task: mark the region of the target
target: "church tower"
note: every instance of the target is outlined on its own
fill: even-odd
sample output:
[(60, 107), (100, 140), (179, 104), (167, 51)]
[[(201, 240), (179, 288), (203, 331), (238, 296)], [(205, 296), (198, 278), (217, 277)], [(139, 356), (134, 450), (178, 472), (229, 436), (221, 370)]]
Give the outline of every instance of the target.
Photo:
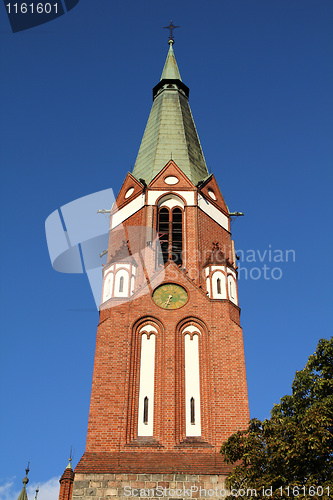
[(192, 497), (200, 497), (200, 488), (215, 491), (211, 498), (219, 497), (230, 468), (223, 461), (219, 452), (222, 443), (235, 431), (246, 428), (249, 418), (243, 342), (238, 299), (236, 257), (230, 231), (230, 213), (213, 174), (209, 174), (189, 104), (189, 89), (182, 81), (173, 50), (172, 35), (169, 41), (169, 50), (160, 81), (153, 89), (153, 104), (133, 171), (127, 175), (110, 215), (110, 232), (107, 263), (103, 269), (103, 287), (97, 338), (86, 449), (75, 470), (72, 499), (142, 496), (186, 497), (190, 487)]

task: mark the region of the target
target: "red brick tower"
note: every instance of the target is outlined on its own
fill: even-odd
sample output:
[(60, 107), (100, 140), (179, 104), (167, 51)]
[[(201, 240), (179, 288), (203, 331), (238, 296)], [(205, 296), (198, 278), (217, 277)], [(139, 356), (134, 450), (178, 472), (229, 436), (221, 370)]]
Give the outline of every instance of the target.
[[(73, 498), (137, 496), (138, 489), (150, 489), (149, 497), (159, 496), (157, 487), (171, 489), (193, 486), (191, 497), (200, 495), (195, 488), (222, 488), (225, 475), (230, 471), (219, 455), (220, 445), (235, 431), (246, 427), (249, 417), (243, 344), (237, 289), (237, 271), (234, 247), (230, 232), (230, 214), (214, 177), (208, 171), (188, 102), (189, 89), (181, 80), (170, 39), (170, 47), (160, 82), (153, 88), (153, 104), (133, 172), (128, 173), (112, 210), (107, 264), (103, 270), (104, 280), (97, 339), (86, 450), (75, 470)], [(216, 492), (212, 498), (222, 496)]]
[(70, 458), (67, 466), (59, 481), (60, 483), (59, 500), (69, 500), (72, 498), (72, 494), (74, 478), (74, 474), (71, 463), (72, 459)]

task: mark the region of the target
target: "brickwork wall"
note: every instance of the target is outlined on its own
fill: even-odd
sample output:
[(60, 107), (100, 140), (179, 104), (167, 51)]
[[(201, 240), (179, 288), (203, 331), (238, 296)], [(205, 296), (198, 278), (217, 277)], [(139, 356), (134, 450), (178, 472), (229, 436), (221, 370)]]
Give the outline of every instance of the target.
[(95, 500), (132, 499), (138, 496), (148, 498), (161, 498), (164, 500), (185, 500), (191, 498), (209, 498), (213, 500), (223, 498), (227, 493), (225, 486), (226, 475), (204, 475), (182, 474), (75, 474), (72, 500), (84, 500), (88, 498)]
[[(171, 311), (162, 309), (155, 304), (149, 292), (136, 299), (102, 311), (98, 328), (87, 443), (86, 452), (109, 452), (128, 449), (128, 445), (139, 446), (142, 451), (163, 448), (171, 451), (184, 440), (185, 416), (184, 412), (183, 345), (180, 335), (180, 326), (193, 322), (198, 325), (202, 334), (200, 338), (200, 361), (203, 440), (218, 452), (220, 446), (227, 437), (238, 429), (245, 428), (249, 419), (242, 333), (239, 323), (239, 309), (228, 301), (210, 299), (182, 272), (173, 263), (165, 268), (165, 281), (175, 281), (185, 287), (189, 296), (188, 303), (180, 309)], [(156, 340), (156, 357), (154, 417), (154, 442), (136, 440), (139, 360), (140, 356), (140, 341), (137, 325), (144, 321), (152, 322), (158, 329)], [(195, 452), (196, 444), (192, 443), (191, 447)], [(198, 442), (197, 446), (202, 452), (202, 446)], [(232, 309), (234, 318), (229, 314)]]

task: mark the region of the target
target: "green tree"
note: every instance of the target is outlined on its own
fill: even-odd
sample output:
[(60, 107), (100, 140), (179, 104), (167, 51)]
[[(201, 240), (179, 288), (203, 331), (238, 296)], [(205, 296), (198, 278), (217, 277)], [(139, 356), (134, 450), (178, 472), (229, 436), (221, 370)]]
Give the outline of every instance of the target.
[[(252, 419), (247, 429), (233, 434), (220, 448), (226, 462), (235, 466), (227, 481), (227, 488), (238, 490), (256, 489), (257, 497), (277, 499), (286, 498), (326, 499), (333, 498), (333, 337), (329, 340), (321, 339), (314, 354), (309, 359), (304, 369), (296, 373), (292, 388), (292, 395), (284, 396), (271, 412), (271, 418), (263, 421)], [(235, 498), (231, 495), (227, 498)]]

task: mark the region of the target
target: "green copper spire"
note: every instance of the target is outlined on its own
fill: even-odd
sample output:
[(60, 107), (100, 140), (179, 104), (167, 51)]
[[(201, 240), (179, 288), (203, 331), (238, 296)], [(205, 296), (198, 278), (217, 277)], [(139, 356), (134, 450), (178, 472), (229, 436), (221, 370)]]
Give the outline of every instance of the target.
[(153, 104), (132, 174), (138, 179), (144, 179), (147, 184), (160, 172), (170, 159), (174, 160), (177, 165), (194, 184), (206, 178), (209, 174), (188, 101), (189, 89), (182, 81), (173, 50), (173, 39), (169, 39), (170, 46), (160, 81), (153, 89)]
[(175, 57), (175, 55), (173, 49), (173, 40), (170, 39), (168, 43), (170, 44), (169, 50), (165, 64), (163, 70), (161, 78), (161, 80), (166, 79), (170, 79), (181, 80), (180, 72), (179, 71)]

